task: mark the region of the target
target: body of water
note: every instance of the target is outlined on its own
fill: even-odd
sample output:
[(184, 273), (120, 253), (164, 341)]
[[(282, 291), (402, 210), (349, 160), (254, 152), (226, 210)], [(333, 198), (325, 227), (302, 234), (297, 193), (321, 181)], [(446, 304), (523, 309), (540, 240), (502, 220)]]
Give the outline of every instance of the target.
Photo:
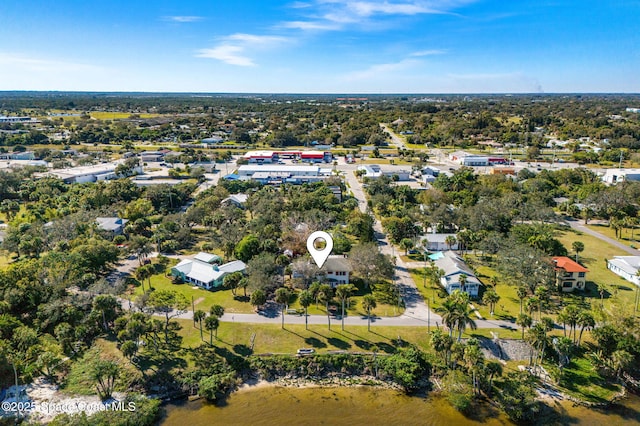
[[(482, 404), (474, 410), (472, 416), (464, 416), (452, 408), (445, 399), (435, 396), (424, 398), (407, 396), (397, 391), (364, 387), (352, 388), (304, 388), (258, 387), (235, 393), (219, 406), (200, 401), (171, 404), (165, 407), (165, 415), (159, 424), (163, 426), (246, 425), (254, 426), (287, 424), (296, 425), (351, 425), (406, 425), (461, 426), (482, 424), (488, 426), (513, 424), (503, 413), (488, 404)], [(605, 425), (636, 425), (640, 423), (640, 397), (632, 396), (624, 401), (622, 405), (603, 410), (593, 410), (576, 406), (569, 402), (556, 403), (554, 407), (559, 414), (555, 417), (547, 415), (538, 424)]]

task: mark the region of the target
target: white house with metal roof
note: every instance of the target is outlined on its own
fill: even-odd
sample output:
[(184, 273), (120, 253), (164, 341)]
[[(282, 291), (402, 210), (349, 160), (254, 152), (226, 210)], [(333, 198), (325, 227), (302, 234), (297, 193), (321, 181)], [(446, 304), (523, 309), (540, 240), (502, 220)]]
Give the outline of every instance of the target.
[[(482, 284), (462, 258), (452, 251), (448, 251), (443, 253), (442, 257), (435, 261), (435, 266), (444, 271), (441, 281), (442, 285), (450, 295), (455, 289), (467, 293), (472, 297), (478, 297), (479, 289)], [(466, 282), (463, 284), (461, 277), (466, 275)]]
[(203, 288), (208, 289), (216, 288), (222, 286), (224, 277), (229, 274), (236, 272), (240, 272), (244, 273), (246, 269), (246, 264), (239, 260), (233, 261), (219, 266), (213, 262), (220, 258), (215, 255), (210, 255), (206, 253), (200, 253), (192, 259), (184, 259), (175, 266), (171, 268), (171, 274), (175, 277), (194, 284)]
[(630, 282), (634, 283), (635, 285), (640, 286), (640, 278), (637, 273), (640, 269), (640, 256), (614, 256), (613, 258), (607, 260), (607, 267), (610, 271)]
[(129, 219), (123, 219), (116, 217), (97, 217), (96, 221), (98, 229), (111, 233), (113, 236), (122, 234), (124, 230), (125, 226)]

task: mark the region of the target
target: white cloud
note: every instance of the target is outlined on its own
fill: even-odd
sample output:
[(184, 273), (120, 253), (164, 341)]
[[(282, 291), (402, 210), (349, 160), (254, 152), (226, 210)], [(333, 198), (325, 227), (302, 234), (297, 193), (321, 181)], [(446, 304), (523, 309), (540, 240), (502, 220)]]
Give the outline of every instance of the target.
[(304, 8), (293, 4), (291, 8), (304, 10), (306, 20), (298, 20), (284, 23), (282, 27), (306, 30), (337, 30), (346, 28), (348, 24), (362, 24), (369, 23), (377, 18), (396, 16), (410, 16), (430, 14), (446, 14), (461, 6), (479, 0), (437, 0), (389, 1), (341, 0), (316, 0), (315, 3), (304, 3)]
[(283, 43), (289, 40), (284, 37), (276, 36), (260, 35), (256, 35), (241, 33), (237, 33), (223, 38), (223, 39), (231, 41), (254, 44), (267, 45), (273, 45)]
[(410, 55), (413, 57), (421, 57), (426, 56), (441, 55), (447, 53), (445, 50), (435, 49), (431, 49), (433, 50), (425, 50), (414, 52)]
[(193, 22), (202, 21), (204, 18), (200, 16), (168, 16), (164, 18), (164, 19), (169, 21), (181, 23), (189, 23)]
[(240, 46), (227, 44), (221, 44), (213, 48), (207, 49), (201, 49), (196, 57), (216, 59), (231, 65), (244, 66), (255, 66), (254, 62), (248, 57), (242, 55), (244, 48)]
[(19, 54), (9, 53), (4, 53), (0, 52), (0, 66), (27, 71), (64, 71), (68, 72), (81, 71), (93, 71), (100, 70), (103, 68), (93, 65), (74, 62), (37, 58), (27, 56)]
[(292, 21), (288, 22), (284, 22), (280, 27), (292, 29), (297, 29), (305, 31), (332, 31), (341, 29), (342, 28), (338, 25), (326, 22), (318, 21)]
[(196, 57), (215, 59), (231, 65), (242, 66), (248, 67), (256, 65), (254, 61), (249, 55), (265, 49), (272, 48), (290, 41), (285, 37), (265, 35), (257, 35), (241, 33), (237, 33), (220, 38), (221, 42), (216, 46), (212, 48), (200, 49), (196, 55)]
[(345, 76), (345, 79), (349, 81), (354, 81), (371, 79), (381, 77), (387, 77), (391, 74), (414, 67), (422, 62), (414, 59), (405, 59), (401, 61), (393, 63), (375, 64), (364, 70), (351, 72)]

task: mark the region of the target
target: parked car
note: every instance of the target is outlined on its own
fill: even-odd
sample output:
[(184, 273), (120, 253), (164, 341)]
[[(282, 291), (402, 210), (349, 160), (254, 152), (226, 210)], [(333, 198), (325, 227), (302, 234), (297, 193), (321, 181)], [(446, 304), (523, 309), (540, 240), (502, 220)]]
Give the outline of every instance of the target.
[(309, 355), (315, 353), (315, 350), (312, 348), (301, 348), (297, 350), (297, 355)]

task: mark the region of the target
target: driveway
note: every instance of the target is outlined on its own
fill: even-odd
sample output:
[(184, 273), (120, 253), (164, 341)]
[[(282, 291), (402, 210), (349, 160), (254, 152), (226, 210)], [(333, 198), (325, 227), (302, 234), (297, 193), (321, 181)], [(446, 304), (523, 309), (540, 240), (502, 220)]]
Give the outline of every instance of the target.
[(581, 220), (572, 219), (568, 219), (564, 222), (568, 225), (573, 229), (587, 234), (597, 238), (622, 250), (631, 255), (636, 256), (640, 255), (640, 251), (632, 248), (627, 245), (591, 229), (584, 225)]

